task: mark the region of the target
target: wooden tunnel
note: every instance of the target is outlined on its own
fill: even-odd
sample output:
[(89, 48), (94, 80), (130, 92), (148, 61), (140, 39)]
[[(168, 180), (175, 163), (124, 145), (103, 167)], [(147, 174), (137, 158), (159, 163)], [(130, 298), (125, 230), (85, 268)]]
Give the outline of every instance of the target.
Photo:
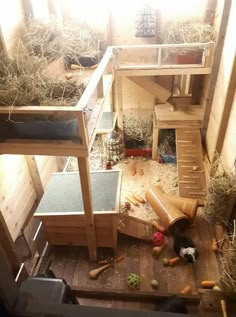
[(185, 198), (179, 197), (175, 197), (171, 195), (164, 192), (160, 186), (156, 185), (152, 185), (146, 193), (146, 198), (149, 203), (157, 215), (164, 226), (169, 232), (173, 232), (177, 228), (185, 228), (189, 223), (189, 222), (194, 220), (198, 205), (198, 200), (196, 199)]

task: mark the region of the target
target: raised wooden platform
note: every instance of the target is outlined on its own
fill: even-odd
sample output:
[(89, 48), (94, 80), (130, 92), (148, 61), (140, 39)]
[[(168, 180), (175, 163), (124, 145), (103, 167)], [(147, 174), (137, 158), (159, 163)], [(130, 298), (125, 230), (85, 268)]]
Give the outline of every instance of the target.
[(177, 162), (178, 168), (179, 190), (179, 195), (183, 197), (196, 198), (200, 200), (204, 200), (206, 193), (206, 186), (205, 171), (203, 162), (203, 158), (201, 136), (200, 129), (196, 129), (186, 128), (181, 129), (177, 128), (176, 131), (176, 140)]
[[(198, 261), (193, 265), (182, 262), (172, 267), (164, 267), (161, 260), (165, 257), (170, 258), (175, 256), (173, 249), (171, 236), (166, 238), (166, 246), (159, 258), (160, 259), (153, 259), (152, 252), (153, 245), (149, 242), (145, 242), (132, 238), (121, 235), (118, 244), (118, 254), (124, 254), (124, 260), (116, 265), (109, 268), (100, 275), (96, 281), (89, 278), (88, 272), (100, 265), (89, 262), (87, 249), (79, 247), (52, 247), (51, 251), (47, 257), (43, 262), (40, 270), (43, 271), (52, 260), (50, 269), (52, 269), (58, 278), (64, 278), (78, 296), (83, 295), (83, 291), (96, 291), (97, 298), (110, 299), (109, 295), (112, 290), (113, 299), (125, 300), (121, 293), (127, 294), (127, 301), (131, 298), (141, 301), (148, 298), (156, 304), (159, 297), (177, 293), (187, 285), (192, 285), (192, 292), (187, 297), (194, 300), (199, 300), (198, 290), (202, 280), (212, 280), (219, 281), (220, 275), (217, 261), (215, 253), (211, 249), (211, 244), (214, 231), (213, 227), (203, 219), (197, 216), (195, 225), (190, 229), (190, 233), (195, 243), (200, 255)], [(140, 291), (133, 291), (128, 289), (127, 282), (127, 276), (131, 271), (140, 275), (142, 280)], [(98, 249), (98, 260), (104, 259), (111, 255), (107, 249)], [(155, 278), (159, 283), (159, 288), (155, 290), (151, 288), (150, 281)], [(136, 293), (136, 295), (131, 294)]]
[[(34, 215), (42, 220), (47, 240), (50, 244), (61, 245), (75, 245), (84, 246), (88, 245), (88, 238), (86, 231), (87, 226), (84, 211), (83, 200), (81, 191), (80, 176), (76, 171), (71, 173), (59, 173), (53, 174), (52, 178), (40, 203)], [(97, 247), (112, 247), (116, 252), (117, 236), (117, 215), (119, 210), (121, 171), (97, 171), (95, 172), (90, 172), (93, 212), (95, 232), (95, 242)]]
[(200, 128), (202, 123), (203, 115), (203, 108), (199, 105), (177, 105), (174, 112), (170, 110), (170, 105), (166, 104), (160, 104), (155, 107), (153, 118), (153, 138), (152, 157), (154, 160), (157, 158), (158, 136), (159, 129), (167, 129), (188, 128)]

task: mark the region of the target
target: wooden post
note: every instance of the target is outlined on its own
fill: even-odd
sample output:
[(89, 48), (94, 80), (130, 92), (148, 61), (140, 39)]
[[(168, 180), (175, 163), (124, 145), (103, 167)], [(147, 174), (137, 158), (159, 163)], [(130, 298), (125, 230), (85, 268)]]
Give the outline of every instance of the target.
[(98, 98), (102, 98), (104, 97), (104, 93), (103, 80), (103, 76), (102, 76), (99, 81), (97, 87), (97, 96)]
[(158, 129), (156, 120), (155, 115), (155, 110), (153, 113), (153, 135), (152, 152), (152, 159), (155, 160), (157, 159), (157, 153), (158, 143), (158, 139), (159, 129)]
[(83, 200), (84, 209), (85, 217), (85, 222), (87, 237), (88, 246), (89, 250), (89, 254), (90, 260), (96, 260), (97, 258), (96, 245), (96, 239), (94, 222), (94, 218), (92, 204), (92, 198), (90, 180), (89, 167), (88, 158), (86, 157), (77, 157), (79, 169), (80, 177), (81, 188)]
[(29, 170), (36, 193), (38, 202), (40, 201), (44, 193), (44, 191), (41, 179), (36, 161), (35, 156), (29, 155), (25, 155), (25, 157)]
[(122, 82), (122, 78), (121, 76), (117, 76), (117, 74), (116, 73), (115, 80), (115, 110), (117, 113), (117, 123), (118, 129), (122, 136), (123, 138), (123, 99)]
[(230, 117), (231, 109), (232, 109), (235, 92), (236, 82), (236, 57), (234, 57), (234, 61), (231, 72), (228, 88), (225, 101), (223, 105), (222, 104), (223, 110), (223, 111), (219, 126), (215, 148), (214, 154), (212, 159), (211, 161), (211, 165), (210, 176), (214, 175), (215, 170), (216, 169), (212, 168), (213, 164), (216, 160), (218, 155), (221, 153), (226, 133), (228, 122)]
[[(5, 262), (7, 265), (9, 270), (14, 278), (15, 279), (21, 266), (21, 262), (16, 253), (15, 250), (14, 246), (13, 241), (8, 230), (6, 223), (1, 212), (0, 213), (0, 242), (1, 240), (0, 247), (0, 257), (3, 257)], [(24, 266), (22, 274), (23, 272), (25, 279), (28, 275), (28, 273)]]
[(206, 101), (204, 103), (204, 116), (202, 124), (202, 131), (203, 137), (205, 137), (208, 124), (212, 107), (215, 90), (216, 83), (218, 75), (220, 64), (224, 43), (226, 31), (227, 30), (228, 20), (230, 12), (232, 0), (225, 0), (223, 5), (222, 14), (221, 12), (216, 15), (220, 15), (220, 19), (218, 35), (217, 42), (214, 52), (212, 68), (211, 74), (209, 80), (209, 87), (208, 89)]
[(5, 43), (2, 32), (1, 25), (0, 27), (0, 52), (3, 51), (5, 52), (3, 53), (7, 53), (7, 51)]

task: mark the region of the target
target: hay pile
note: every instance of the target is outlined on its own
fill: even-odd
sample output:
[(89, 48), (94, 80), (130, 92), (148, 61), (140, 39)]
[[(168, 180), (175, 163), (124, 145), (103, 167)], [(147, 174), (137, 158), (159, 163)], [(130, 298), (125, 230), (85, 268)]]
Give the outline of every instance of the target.
[(218, 159), (214, 165), (213, 168), (219, 167), (214, 177), (210, 177), (209, 183), (207, 191), (206, 203), (203, 209), (203, 214), (211, 223), (218, 224), (228, 224), (229, 218), (230, 216), (228, 212), (232, 203), (232, 199), (235, 194), (236, 196), (236, 184), (235, 175), (230, 171), (224, 168), (222, 163)]
[(28, 106), (55, 105), (62, 106), (75, 105), (78, 101), (84, 89), (83, 84), (79, 84), (79, 85), (72, 81), (65, 81), (50, 77), (46, 71), (48, 64), (47, 59), (42, 56), (31, 55), (20, 40), (15, 58), (16, 59), (11, 59), (3, 55), (0, 59), (0, 105), (5, 106)]
[(124, 115), (123, 119), (124, 131), (124, 135), (125, 143), (129, 143), (129, 144), (136, 141), (139, 143), (139, 142), (143, 142), (143, 147), (148, 149), (151, 148), (152, 144), (152, 137), (153, 131), (152, 124), (152, 120), (141, 115), (137, 117), (128, 115)]
[(99, 54), (98, 45), (98, 34), (90, 29), (87, 25), (71, 22), (62, 26), (57, 23), (55, 19), (50, 19), (46, 22), (30, 19), (26, 24), (13, 59), (11, 59), (6, 56), (0, 56), (0, 106), (42, 106), (46, 105), (67, 106), (72, 106), (77, 103), (84, 90), (84, 84), (73, 80), (67, 81), (54, 78), (47, 73), (47, 68), (50, 63), (63, 55), (65, 59), (70, 60), (78, 64), (81, 55), (92, 56), (97, 58)]
[(75, 22), (74, 20), (67, 21), (62, 25), (57, 22), (54, 18), (50, 18), (49, 20), (43, 21), (35, 19), (29, 19), (24, 28), (21, 40), (31, 55), (39, 56), (45, 57), (50, 62), (55, 60), (60, 56), (64, 56), (66, 60), (70, 59), (79, 64), (79, 56), (89, 56), (97, 59), (100, 54), (99, 47), (99, 41), (103, 36), (91, 29), (87, 24)]

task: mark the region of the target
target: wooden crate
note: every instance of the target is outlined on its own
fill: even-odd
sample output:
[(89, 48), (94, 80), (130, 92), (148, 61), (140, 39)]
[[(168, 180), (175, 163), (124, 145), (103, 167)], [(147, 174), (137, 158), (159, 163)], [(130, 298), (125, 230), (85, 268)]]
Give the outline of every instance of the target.
[[(88, 246), (86, 226), (86, 220), (83, 208), (83, 199), (80, 187), (80, 177), (79, 173), (72, 173), (55, 173), (52, 178), (42, 199), (34, 215), (42, 220), (47, 239), (49, 243), (57, 245), (71, 245)], [(93, 213), (96, 247), (111, 247), (115, 252), (117, 245), (117, 217), (119, 208), (121, 177), (121, 171), (102, 171), (90, 172), (91, 184), (91, 189), (93, 205)]]

